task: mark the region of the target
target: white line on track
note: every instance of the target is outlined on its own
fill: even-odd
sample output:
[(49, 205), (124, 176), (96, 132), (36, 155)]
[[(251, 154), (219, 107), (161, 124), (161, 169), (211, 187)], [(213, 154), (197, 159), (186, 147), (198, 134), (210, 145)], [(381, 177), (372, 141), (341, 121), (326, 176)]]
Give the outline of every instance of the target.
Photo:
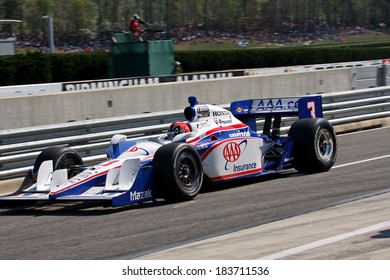
[(362, 160), (358, 161), (344, 164), (333, 166), (332, 169), (334, 169), (347, 166), (363, 163), (372, 161), (377, 160), (378, 160), (390, 157), (390, 155), (385, 155), (383, 156), (378, 157)]
[[(260, 260), (274, 260), (290, 256), (296, 254), (301, 253), (305, 251), (336, 242), (352, 237), (362, 234), (366, 233), (390, 226), (390, 220), (359, 229), (349, 232), (331, 237), (320, 240), (300, 246), (296, 247), (276, 253), (266, 256), (258, 259)], [(382, 159), (390, 157), (390, 155), (386, 155), (382, 156), (358, 161), (345, 164), (339, 165), (332, 167), (332, 169), (344, 167), (348, 166)]]
[(301, 253), (305, 251), (336, 242), (352, 237), (363, 234), (373, 231), (388, 227), (390, 226), (390, 220), (359, 229), (349, 232), (331, 237), (320, 240), (300, 246), (283, 251), (273, 254), (259, 258), (259, 260), (274, 260), (290, 256), (296, 254)]
[(370, 133), (374, 132), (378, 130), (390, 129), (390, 126), (384, 126), (386, 127), (381, 127), (377, 128), (364, 130), (351, 132), (340, 134), (337, 135), (337, 137), (342, 137), (351, 135), (356, 134), (366, 133)]

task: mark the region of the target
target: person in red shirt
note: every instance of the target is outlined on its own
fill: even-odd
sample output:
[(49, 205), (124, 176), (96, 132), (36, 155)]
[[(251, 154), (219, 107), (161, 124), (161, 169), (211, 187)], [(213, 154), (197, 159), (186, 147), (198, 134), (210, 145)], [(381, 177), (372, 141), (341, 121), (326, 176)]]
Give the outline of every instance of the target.
[(129, 25), (129, 29), (134, 35), (138, 37), (140, 32), (139, 18), (138, 15), (135, 14), (133, 17), (133, 19), (131, 19)]

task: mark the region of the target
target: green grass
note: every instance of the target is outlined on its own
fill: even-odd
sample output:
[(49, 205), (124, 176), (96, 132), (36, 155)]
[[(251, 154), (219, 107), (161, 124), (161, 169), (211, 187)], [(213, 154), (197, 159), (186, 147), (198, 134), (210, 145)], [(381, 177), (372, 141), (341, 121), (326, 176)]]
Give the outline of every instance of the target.
[[(185, 51), (208, 50), (222, 50), (239, 49), (270, 48), (293, 47), (309, 47), (332, 46), (349, 46), (355, 44), (382, 43), (388, 43), (390, 46), (390, 34), (382, 34), (378, 35), (372, 34), (365, 34), (363, 35), (354, 35), (346, 36), (342, 42), (336, 42), (335, 40), (327, 39), (304, 44), (293, 43), (285, 44), (276, 44), (272, 43), (268, 44), (259, 44), (255, 42), (249, 42), (248, 46), (243, 47), (235, 43), (234, 44), (232, 39), (226, 40), (222, 43), (217, 43), (217, 41), (211, 41), (207, 43), (202, 42), (202, 40), (198, 39), (196, 44), (188, 42), (182, 42), (174, 45), (174, 51)], [(25, 53), (30, 52), (37, 51), (37, 49), (33, 48), (18, 48), (16, 53)]]
[(255, 42), (249, 42), (249, 44), (244, 47), (234, 43), (232, 39), (226, 40), (222, 43), (217, 43), (217, 41), (211, 41), (207, 43), (202, 42), (202, 40), (197, 40), (196, 44), (188, 42), (182, 42), (174, 45), (174, 51), (211, 50), (227, 50), (232, 49), (255, 48), (270, 48), (293, 47), (303, 47), (334, 46), (348, 46), (356, 44), (381, 43), (388, 43), (390, 46), (390, 35), (388, 34), (374, 35), (376, 34), (365, 34), (363, 35), (352, 35), (344, 37), (342, 42), (337, 42), (331, 39), (320, 40), (309, 43), (301, 44), (296, 43), (280, 44), (276, 44), (272, 43), (268, 44), (259, 44)]

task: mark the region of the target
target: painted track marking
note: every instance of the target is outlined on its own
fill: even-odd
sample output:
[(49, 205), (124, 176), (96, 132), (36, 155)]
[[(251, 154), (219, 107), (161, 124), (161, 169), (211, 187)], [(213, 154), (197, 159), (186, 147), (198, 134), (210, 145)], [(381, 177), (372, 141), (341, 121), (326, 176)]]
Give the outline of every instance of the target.
[(368, 162), (376, 160), (378, 160), (390, 157), (390, 155), (386, 155), (378, 157), (362, 160), (359, 161), (343, 164), (335, 166), (334, 166), (330, 169), (335, 169), (337, 168), (344, 167), (357, 164)]
[[(356, 230), (342, 234), (320, 240), (313, 242), (300, 246), (289, 249), (283, 251), (259, 258), (259, 260), (274, 260), (278, 259), (303, 252), (315, 248), (333, 243), (352, 237), (362, 234), (366, 233), (390, 226), (390, 220), (383, 222)], [(358, 161), (340, 165), (332, 167), (332, 169), (344, 167), (362, 163), (370, 162), (371, 161), (378, 160), (390, 157), (390, 155), (386, 155), (382, 156)]]
[(266, 256), (258, 259), (261, 260), (274, 260), (290, 256), (296, 254), (301, 253), (308, 250), (317, 248), (318, 247), (334, 243), (348, 238), (367, 233), (373, 231), (388, 227), (390, 226), (390, 220), (359, 229), (349, 232), (334, 236), (313, 242), (286, 250)]

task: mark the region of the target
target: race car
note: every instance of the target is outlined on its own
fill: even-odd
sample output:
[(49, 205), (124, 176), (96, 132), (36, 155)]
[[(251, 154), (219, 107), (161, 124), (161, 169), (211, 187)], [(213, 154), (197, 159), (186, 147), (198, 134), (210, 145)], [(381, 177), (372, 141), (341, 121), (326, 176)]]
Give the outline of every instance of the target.
[[(334, 164), (337, 156), (337, 139), (332, 125), (323, 117), (321, 96), (308, 96), (296, 98), (264, 99), (252, 99), (232, 102), (229, 110), (211, 104), (200, 104), (195, 96), (190, 96), (189, 106), (184, 109), (184, 121), (175, 122), (169, 126), (168, 132), (151, 140), (132, 140), (123, 135), (114, 135), (107, 150), (107, 161), (91, 166), (85, 166), (81, 157), (75, 150), (67, 147), (50, 147), (42, 151), (36, 159), (33, 169), (29, 171), (19, 189), (14, 193), (0, 197), (0, 205), (12, 205), (17, 202), (60, 201), (101, 201), (113, 206), (130, 205), (162, 198), (168, 201), (182, 201), (194, 199), (201, 190), (203, 182), (221, 183), (242, 178), (261, 176), (294, 168), (300, 172), (311, 173), (328, 171)], [(298, 116), (285, 136), (280, 133), (282, 116)], [(265, 118), (262, 130), (257, 129), (258, 118)]]

